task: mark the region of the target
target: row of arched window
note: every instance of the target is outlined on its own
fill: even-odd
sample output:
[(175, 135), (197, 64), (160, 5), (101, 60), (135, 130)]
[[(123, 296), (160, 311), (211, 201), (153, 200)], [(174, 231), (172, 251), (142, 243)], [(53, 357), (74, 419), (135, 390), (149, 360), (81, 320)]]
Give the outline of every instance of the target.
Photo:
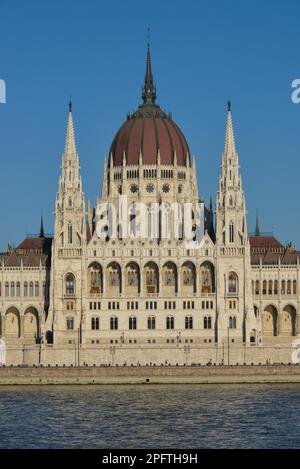
[[(212, 329), (213, 324), (213, 320), (211, 316), (205, 316), (203, 319), (203, 329)], [(174, 316), (166, 316), (166, 330), (175, 329), (175, 320)], [(91, 318), (91, 330), (100, 330), (100, 318), (97, 316)], [(149, 316), (147, 319), (147, 326), (150, 331), (156, 329), (156, 320), (155, 316)], [(128, 320), (128, 326), (129, 330), (133, 330), (137, 329), (137, 317), (131, 316)], [(118, 317), (114, 316), (110, 318), (110, 330), (118, 330)], [(193, 316), (185, 316), (185, 329), (193, 329)], [(74, 330), (74, 317), (68, 316), (66, 320), (67, 330)], [(234, 330), (237, 326), (237, 321), (236, 316), (229, 316), (229, 328)]]
[[(160, 277), (157, 265), (150, 261), (145, 267), (145, 285), (148, 293), (157, 293), (159, 290), (159, 279)], [(211, 263), (207, 262), (201, 266), (201, 293), (211, 293), (215, 291), (214, 269)], [(93, 263), (89, 268), (89, 275), (90, 293), (101, 293), (103, 289), (102, 267), (97, 263)], [(178, 279), (176, 265), (168, 261), (163, 267), (161, 276), (163, 286), (173, 287), (176, 293), (178, 287)], [(130, 263), (125, 269), (125, 278), (126, 286), (140, 288), (140, 270), (138, 265), (134, 263)], [(113, 263), (108, 266), (107, 275), (108, 287), (116, 287), (121, 292), (121, 268), (118, 263)], [(187, 265), (183, 266), (182, 272), (183, 286), (192, 286), (195, 292), (196, 281), (195, 272), (192, 267), (192, 263), (186, 263)], [(224, 289), (230, 294), (238, 294), (238, 275), (234, 272), (230, 272), (225, 280), (226, 284)], [(65, 295), (70, 296), (75, 295), (75, 278), (72, 273), (68, 273), (65, 278)]]
[(277, 280), (264, 280), (261, 282), (258, 280), (254, 281), (253, 279), (252, 284), (252, 291), (253, 295), (279, 295), (279, 285), (280, 287), (280, 293), (283, 295), (297, 295), (297, 280), (281, 280), (281, 283)]
[[(5, 282), (4, 287), (4, 291), (2, 291), (2, 286), (0, 281), (0, 296), (11, 297), (18, 297), (22, 296), (27, 297), (39, 297), (41, 293), (40, 292), (40, 284), (38, 281), (34, 282), (27, 282), (27, 281), (22, 284), (18, 280), (18, 282), (11, 281), (13, 282)], [(43, 282), (43, 294), (45, 297), (45, 282)]]

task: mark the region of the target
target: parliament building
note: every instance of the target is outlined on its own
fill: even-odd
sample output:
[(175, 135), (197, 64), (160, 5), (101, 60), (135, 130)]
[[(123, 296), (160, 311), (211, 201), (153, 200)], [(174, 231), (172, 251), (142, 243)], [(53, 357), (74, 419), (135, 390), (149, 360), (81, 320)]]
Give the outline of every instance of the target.
[[(290, 363), (294, 340), (300, 337), (300, 252), (291, 245), (285, 246), (273, 236), (260, 233), (258, 219), (254, 235), (248, 233), (246, 204), (233, 130), (231, 107), (228, 102), (224, 147), (215, 201), (205, 205), (198, 188), (195, 157), (191, 155), (187, 140), (170, 115), (165, 113), (157, 103), (151, 67), (150, 50), (148, 46), (145, 78), (141, 103), (135, 112), (129, 115), (114, 137), (103, 169), (102, 190), (95, 204), (86, 204), (76, 146), (71, 102), (69, 106), (65, 146), (55, 202), (54, 237), (45, 236), (42, 222), (39, 236), (29, 236), (16, 247), (8, 246), (7, 252), (0, 254), (0, 334), (6, 349), (6, 365), (115, 365), (122, 366), (215, 364)], [(178, 236), (175, 236), (176, 213), (167, 207), (189, 207), (196, 239), (198, 209), (203, 214), (199, 242), (187, 241), (183, 224), (179, 224)], [(116, 208), (116, 230), (105, 225), (98, 206)], [(128, 201), (130, 226), (128, 230), (121, 229), (122, 208), (121, 199)], [(139, 229), (137, 204), (146, 207), (144, 229)]]

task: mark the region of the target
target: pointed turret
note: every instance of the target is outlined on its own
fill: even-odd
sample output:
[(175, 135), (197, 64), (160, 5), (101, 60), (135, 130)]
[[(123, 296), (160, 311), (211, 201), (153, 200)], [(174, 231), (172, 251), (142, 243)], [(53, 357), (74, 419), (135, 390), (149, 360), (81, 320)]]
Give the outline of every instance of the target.
[(44, 234), (43, 218), (43, 217), (42, 213), (41, 215), (41, 219), (40, 228), (39, 236), (40, 238), (44, 238), (45, 237)]
[(146, 71), (143, 89), (142, 90), (142, 97), (144, 105), (150, 105), (155, 104), (156, 96), (156, 87), (155, 89), (152, 73), (151, 61), (150, 50), (150, 45), (148, 41), (147, 50)]
[(65, 152), (67, 154), (76, 154), (75, 135), (73, 123), (72, 110), (72, 103), (70, 100), (69, 105), (68, 121), (66, 135)]
[(228, 101), (227, 110), (227, 114), (226, 131), (225, 140), (224, 153), (225, 157), (231, 157), (235, 155), (236, 155), (236, 150), (235, 145), (233, 128), (231, 112), (231, 103), (232, 102)]
[(260, 236), (259, 220), (258, 216), (258, 212), (256, 210), (256, 221), (255, 232), (255, 236)]

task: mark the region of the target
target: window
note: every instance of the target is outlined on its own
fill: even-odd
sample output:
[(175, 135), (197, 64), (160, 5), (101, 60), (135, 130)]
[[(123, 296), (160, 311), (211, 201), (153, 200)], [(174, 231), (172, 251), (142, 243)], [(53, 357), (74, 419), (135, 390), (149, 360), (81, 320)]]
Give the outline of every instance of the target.
[(14, 297), (15, 295), (15, 283), (13, 282), (11, 282), (11, 296)]
[(74, 275), (72, 274), (67, 274), (66, 279), (66, 295), (67, 295), (71, 296), (75, 294), (75, 282)]
[(185, 317), (185, 329), (193, 329), (193, 317), (189, 316)]
[(33, 282), (30, 282), (29, 287), (29, 296), (32, 297), (33, 297)]
[(118, 328), (118, 318), (116, 317), (111, 317), (110, 320), (110, 329), (113, 330), (117, 330)]
[(39, 295), (39, 282), (35, 282), (35, 296), (38, 297)]
[(256, 280), (255, 283), (255, 294), (258, 295), (259, 295), (260, 291), (260, 284), (259, 280)]
[(267, 291), (267, 282), (265, 279), (263, 282), (262, 294), (265, 295), (266, 295)]
[(27, 297), (28, 295), (28, 283), (26, 282), (24, 282), (24, 296)]
[(297, 293), (297, 282), (295, 279), (293, 282), (293, 295), (296, 295)]
[(21, 292), (20, 291), (20, 282), (17, 282), (16, 287), (16, 296), (19, 297), (20, 297)]
[(229, 242), (232, 243), (234, 242), (234, 225), (232, 221), (231, 221), (229, 225)]
[(137, 328), (137, 321), (136, 317), (129, 317), (129, 329), (132, 330), (136, 330)]
[(233, 272), (231, 272), (228, 277), (228, 292), (231, 293), (237, 293), (238, 291), (238, 279), (237, 275)]
[(100, 326), (99, 317), (92, 317), (91, 322), (91, 329), (94, 330), (99, 330)]
[(285, 280), (282, 280), (281, 285), (281, 294), (285, 294), (286, 290), (286, 285), (285, 287), (286, 283)]
[(211, 329), (212, 327), (212, 323), (211, 318), (210, 316), (206, 316), (205, 318), (204, 316), (204, 329)]
[(8, 297), (9, 295), (9, 284), (7, 281), (5, 284), (5, 296)]
[(70, 222), (68, 225), (68, 243), (71, 244), (72, 244), (73, 235), (72, 230), (72, 225)]
[(168, 316), (166, 319), (166, 329), (174, 329), (174, 317), (172, 316)]
[(155, 329), (156, 324), (155, 317), (148, 317), (148, 329), (152, 329), (151, 330)]
[(230, 316), (229, 319), (229, 328), (232, 329), (236, 329), (236, 316)]
[(67, 330), (73, 330), (74, 328), (74, 318), (72, 316), (68, 316), (66, 320)]

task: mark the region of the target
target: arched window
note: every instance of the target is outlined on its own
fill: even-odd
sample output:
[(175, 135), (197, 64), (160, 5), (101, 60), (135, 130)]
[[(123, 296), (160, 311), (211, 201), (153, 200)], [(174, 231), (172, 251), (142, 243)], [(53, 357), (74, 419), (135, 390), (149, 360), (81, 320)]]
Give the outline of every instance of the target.
[(200, 268), (201, 276), (201, 292), (204, 293), (211, 293), (215, 291), (215, 285), (214, 266), (209, 262), (207, 261), (202, 264)]
[(151, 330), (155, 329), (156, 324), (155, 317), (151, 316), (153, 317), (148, 317), (148, 329), (152, 329)]
[(8, 297), (9, 297), (9, 282), (6, 282), (5, 285), (5, 296)]
[(110, 329), (113, 330), (117, 330), (118, 328), (118, 318), (116, 317), (111, 317), (110, 320)]
[(296, 295), (297, 293), (297, 282), (295, 279), (293, 282), (293, 295)]
[(20, 297), (21, 294), (20, 289), (20, 282), (17, 282), (16, 287), (16, 296), (19, 297)]
[(233, 198), (231, 195), (229, 198), (229, 205), (232, 206), (233, 204)]
[(168, 316), (166, 319), (166, 329), (174, 329), (174, 317), (172, 316)]
[(234, 242), (234, 224), (232, 220), (229, 225), (229, 242), (232, 243)]
[(11, 282), (11, 296), (14, 297), (15, 295), (15, 283), (13, 282)]
[(71, 207), (72, 207), (72, 199), (73, 198), (69, 197), (68, 202), (68, 206)]
[(26, 282), (24, 282), (24, 296), (27, 297), (28, 295), (28, 283)]
[(193, 329), (193, 317), (191, 316), (186, 316), (185, 319), (185, 329)]
[(265, 279), (263, 282), (262, 294), (265, 295), (267, 294), (267, 282)]
[(32, 297), (33, 297), (33, 292), (34, 294), (33, 289), (33, 282), (30, 282), (29, 287), (29, 296)]
[(269, 280), (268, 285), (268, 295), (272, 295), (273, 289), (273, 281), (271, 280)]
[(230, 316), (229, 319), (229, 328), (232, 329), (236, 329), (236, 316)]
[(209, 316), (205, 316), (204, 319), (204, 329), (211, 329), (212, 325), (211, 317)]
[(286, 292), (286, 284), (285, 280), (282, 280), (281, 285), (281, 294), (285, 294)]
[(35, 282), (35, 296), (38, 297), (39, 295), (39, 282)]
[(230, 272), (228, 278), (228, 293), (237, 293), (238, 291), (238, 279), (237, 275), (233, 272)]
[(255, 294), (258, 295), (259, 295), (260, 291), (260, 284), (259, 280), (256, 280), (255, 283)]
[(278, 293), (278, 280), (275, 280), (274, 283), (274, 294), (277, 295)]
[(73, 238), (73, 234), (72, 225), (69, 221), (68, 226), (68, 243), (71, 244), (72, 244)]
[(92, 317), (91, 322), (91, 329), (94, 330), (99, 330), (100, 326), (100, 324), (99, 317)]
[(129, 329), (132, 330), (136, 330), (137, 328), (137, 321), (136, 317), (129, 317)]
[(74, 328), (74, 318), (72, 316), (68, 316), (66, 320), (66, 324), (67, 330), (73, 330)]
[(69, 273), (66, 277), (65, 282), (66, 290), (65, 288), (66, 294), (66, 295), (71, 296), (75, 294), (75, 279), (73, 274)]
[(287, 283), (287, 294), (290, 295), (291, 293), (291, 280), (288, 280)]

